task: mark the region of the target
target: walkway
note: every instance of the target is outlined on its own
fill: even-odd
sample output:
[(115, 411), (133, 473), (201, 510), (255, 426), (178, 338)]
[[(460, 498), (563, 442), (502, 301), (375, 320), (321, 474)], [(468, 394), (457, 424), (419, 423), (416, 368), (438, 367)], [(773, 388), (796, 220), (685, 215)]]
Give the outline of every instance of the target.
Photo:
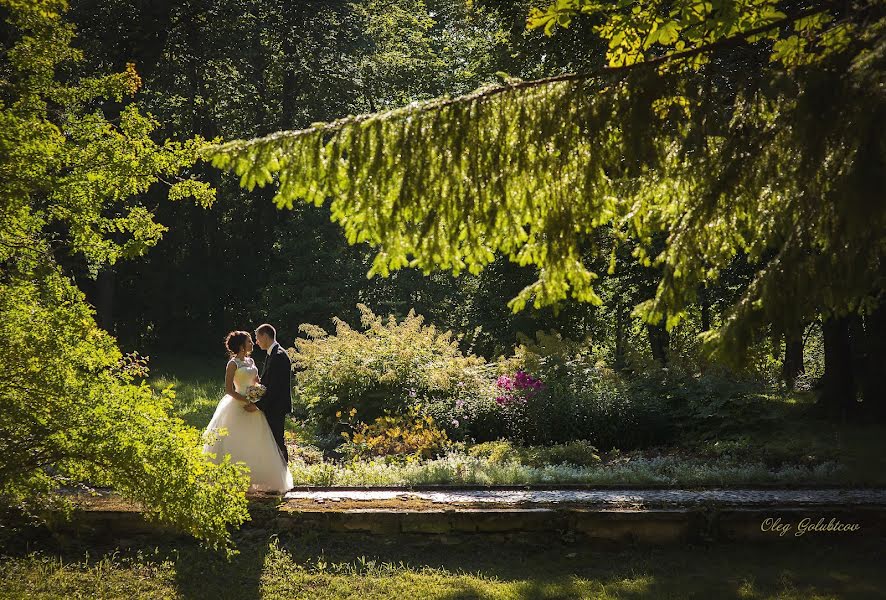
[(502, 506), (579, 504), (586, 506), (635, 508), (670, 508), (700, 506), (745, 507), (775, 506), (784, 507), (844, 506), (873, 505), (886, 507), (886, 489), (879, 488), (829, 489), (613, 489), (594, 490), (580, 489), (469, 489), (434, 490), (348, 489), (337, 490), (328, 488), (321, 490), (295, 490), (286, 494), (285, 499), (295, 505), (303, 506), (311, 504), (337, 503), (375, 505), (387, 505), (396, 500), (412, 504), (457, 506), (462, 505), (493, 505)]

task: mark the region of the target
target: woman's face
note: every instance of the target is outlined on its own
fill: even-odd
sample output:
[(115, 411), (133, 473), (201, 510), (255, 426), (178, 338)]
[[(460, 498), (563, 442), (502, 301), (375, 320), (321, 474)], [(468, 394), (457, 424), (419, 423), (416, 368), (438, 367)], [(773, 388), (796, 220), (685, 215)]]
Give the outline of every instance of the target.
[(247, 336), (247, 337), (244, 343), (244, 348), (246, 353), (249, 354), (253, 349), (254, 345), (251, 336)]

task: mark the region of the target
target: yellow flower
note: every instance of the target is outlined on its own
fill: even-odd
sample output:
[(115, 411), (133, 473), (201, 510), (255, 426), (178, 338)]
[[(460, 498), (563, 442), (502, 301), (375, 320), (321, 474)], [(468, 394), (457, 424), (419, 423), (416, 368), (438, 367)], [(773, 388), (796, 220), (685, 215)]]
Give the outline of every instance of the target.
[(349, 413), (350, 416), (355, 416), (357, 412), (356, 408), (352, 408)]

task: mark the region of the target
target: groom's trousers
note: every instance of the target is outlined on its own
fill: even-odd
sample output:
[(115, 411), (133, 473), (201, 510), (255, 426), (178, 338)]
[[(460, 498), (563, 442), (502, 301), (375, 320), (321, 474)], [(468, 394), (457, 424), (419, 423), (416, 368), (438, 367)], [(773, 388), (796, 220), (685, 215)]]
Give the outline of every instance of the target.
[(288, 465), (289, 461), (289, 457), (284, 438), (285, 422), (285, 414), (279, 415), (267, 415), (267, 420), (276, 442), (280, 450), (285, 463)]

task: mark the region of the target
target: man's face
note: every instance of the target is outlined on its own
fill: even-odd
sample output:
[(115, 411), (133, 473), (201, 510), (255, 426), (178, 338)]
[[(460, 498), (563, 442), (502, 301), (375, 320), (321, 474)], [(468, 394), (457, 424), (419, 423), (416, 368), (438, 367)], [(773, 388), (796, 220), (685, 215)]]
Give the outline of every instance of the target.
[(262, 350), (266, 350), (270, 347), (271, 343), (270, 337), (263, 333), (256, 333), (256, 340), (259, 346)]

